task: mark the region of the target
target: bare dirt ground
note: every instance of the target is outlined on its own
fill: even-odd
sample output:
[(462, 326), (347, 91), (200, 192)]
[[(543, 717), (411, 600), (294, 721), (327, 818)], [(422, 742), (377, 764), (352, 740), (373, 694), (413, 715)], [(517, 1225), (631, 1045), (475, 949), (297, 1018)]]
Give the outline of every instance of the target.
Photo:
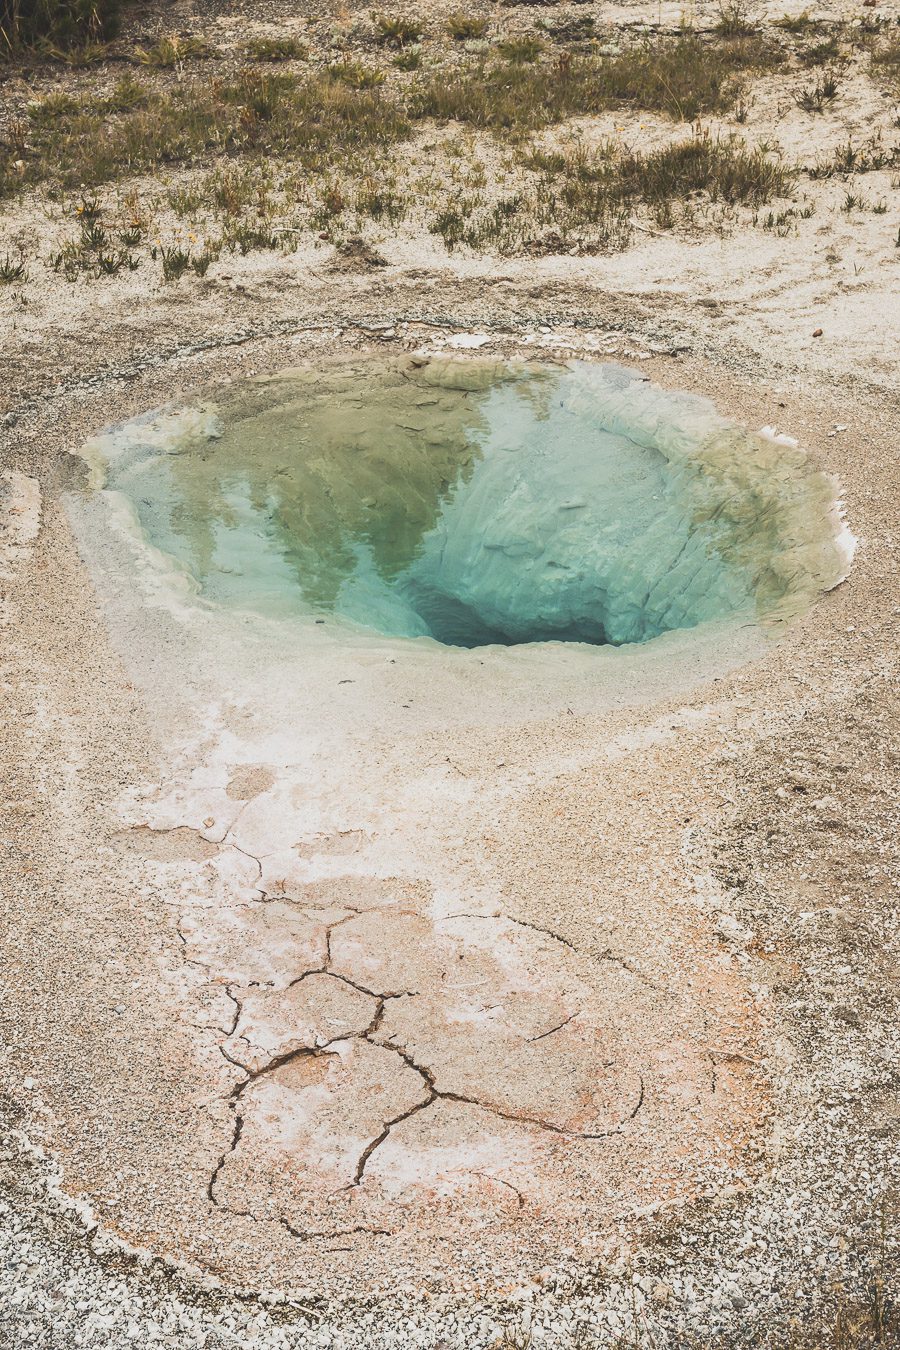
[[(877, 1345), (896, 1339), (898, 1199), (896, 525), (898, 498), (896, 95), (851, 35), (874, 11), (817, 8), (807, 46), (840, 34), (840, 90), (817, 112), (796, 101), (822, 71), (799, 61), (755, 75), (739, 103), (703, 117), (703, 135), (732, 134), (807, 168), (845, 144), (883, 147), (878, 167), (792, 180), (790, 195), (761, 207), (691, 195), (667, 225), (638, 202), (627, 248), (599, 249), (586, 226), (561, 236), (544, 220), (500, 253), (497, 239), (448, 247), (428, 223), (480, 163), (488, 205), (524, 173), (502, 138), (430, 122), (396, 150), (390, 179), (410, 205), (392, 222), (345, 212), (320, 229), (321, 176), (298, 217), (282, 184), (269, 189), (267, 224), (296, 231), (290, 249), (223, 247), (204, 272), (167, 280), (151, 250), (179, 240), (189, 254), (224, 226), (219, 210), (176, 196), (221, 165), (215, 157), (101, 185), (101, 221), (141, 214), (140, 265), (101, 276), (79, 261), (72, 281), (51, 260), (80, 227), (81, 189), (39, 184), (3, 203), (0, 254), (23, 260), (27, 276), (1, 285), (3, 824), (2, 1174), (0, 1336), (8, 1346), (516, 1347)], [(316, 674), (291, 703), (250, 648), (245, 680), (219, 708), (214, 652), (88, 569), (62, 498), (83, 480), (72, 453), (96, 430), (216, 382), (352, 352), (465, 351), (473, 341), (480, 355), (624, 360), (668, 387), (699, 391), (741, 422), (789, 431), (840, 481), (858, 550), (850, 579), (763, 650), (715, 653), (700, 670), (635, 661), (633, 684), (495, 666), (498, 684), (436, 683), (425, 664), (386, 674), (359, 654), (338, 692)], [(357, 33), (369, 9), (196, 3), (130, 19), (123, 42), (193, 33), (216, 45), (215, 78), (239, 66), (247, 39), (295, 35), (318, 63), (362, 58), (396, 81), (415, 79)], [(490, 22), (489, 41), (592, 18), (592, 43), (628, 44), (640, 23), (676, 31), (683, 15), (656, 5), (473, 7)], [(648, 153), (692, 134), (677, 117), (637, 107), (579, 116), (537, 133), (544, 148), (620, 141)], [(2, 85), (7, 122), (48, 93), (107, 94), (121, 73), (102, 62), (75, 70), (44, 63)], [(795, 44), (778, 9), (753, 16), (764, 35)], [(447, 63), (481, 58), (426, 33)], [(419, 17), (434, 36), (453, 7), (432, 5)], [(719, 7), (696, 5), (692, 23), (711, 34)], [(152, 76), (166, 86), (192, 76), (188, 61)], [(296, 720), (295, 741), (273, 739), (286, 712)]]

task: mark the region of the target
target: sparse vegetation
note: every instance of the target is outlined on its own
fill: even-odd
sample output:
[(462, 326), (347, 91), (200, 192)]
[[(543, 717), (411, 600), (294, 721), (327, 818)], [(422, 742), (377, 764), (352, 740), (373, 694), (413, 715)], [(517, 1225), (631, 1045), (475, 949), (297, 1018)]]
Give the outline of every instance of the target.
[(823, 31), (824, 24), (821, 20), (811, 17), (809, 11), (805, 10), (798, 15), (786, 15), (782, 18), (774, 21), (776, 26), (786, 32), (796, 36), (807, 36)]
[(841, 43), (837, 38), (832, 36), (799, 52), (798, 57), (801, 64), (805, 66), (811, 66), (832, 64), (840, 60), (842, 55)]
[(377, 40), (383, 44), (399, 48), (419, 41), (425, 32), (424, 26), (410, 17), (381, 15), (372, 15), (377, 33)]
[(770, 62), (772, 53), (756, 45), (752, 51), (740, 42), (708, 46), (689, 36), (670, 43), (643, 46), (603, 59), (562, 54), (552, 65), (483, 64), (473, 69), (465, 78), (450, 82), (438, 75), (420, 88), (410, 110), (413, 116), (466, 122), (477, 127), (522, 134), (570, 116), (585, 115), (624, 105), (662, 111), (679, 120), (692, 120), (703, 112), (722, 110), (731, 104), (738, 91), (738, 72)]
[(422, 52), (419, 46), (414, 45), (400, 50), (393, 59), (393, 65), (400, 70), (408, 72), (419, 69), (422, 64)]
[(165, 281), (177, 281), (189, 268), (191, 261), (190, 253), (179, 244), (161, 244), (151, 249), (151, 256), (154, 260), (159, 259), (161, 263), (163, 276)]
[(112, 58), (114, 54), (114, 45), (110, 42), (87, 42), (83, 44), (70, 46), (60, 46), (49, 43), (39, 43), (36, 49), (32, 49), (32, 55), (37, 55), (41, 58), (60, 63), (74, 69), (84, 68), (103, 63)]
[(245, 47), (246, 55), (252, 60), (271, 62), (280, 62), (294, 60), (304, 60), (308, 55), (307, 47), (294, 37), (259, 37), (248, 42)]
[(328, 74), (332, 79), (337, 80), (354, 90), (365, 90), (377, 88), (385, 82), (385, 74), (376, 68), (366, 66), (362, 62), (346, 60), (332, 65), (328, 67)]
[(195, 274), (199, 277), (205, 276), (211, 263), (219, 258), (219, 249), (214, 249), (207, 246), (202, 251), (191, 258), (191, 267)]
[(719, 19), (716, 26), (716, 30), (721, 36), (729, 38), (749, 36), (757, 32), (757, 25), (751, 20), (747, 6), (743, 0), (721, 0), (719, 11)]
[(837, 95), (839, 87), (839, 81), (837, 75), (834, 71), (826, 71), (812, 86), (808, 86), (795, 96), (795, 101), (798, 107), (807, 112), (821, 113), (827, 104), (833, 101)]
[(232, 82), (184, 83), (167, 92), (146, 90), (146, 97), (135, 103), (132, 91), (113, 119), (105, 103), (84, 97), (62, 117), (57, 108), (50, 117), (39, 103), (30, 118), (27, 159), (10, 139), (0, 149), (0, 197), (20, 186), (49, 180), (63, 187), (97, 186), (124, 173), (142, 172), (162, 163), (187, 164), (224, 150), (250, 154), (283, 153), (309, 168), (336, 161), (343, 156), (390, 145), (409, 133), (409, 120), (401, 106), (363, 81), (326, 72), (302, 80), (283, 73), (262, 73), (249, 68)]
[(99, 109), (108, 114), (124, 113), (138, 109), (146, 106), (148, 101), (148, 88), (129, 74), (125, 74), (116, 84), (110, 94), (96, 105)]
[(80, 277), (95, 278), (115, 275), (124, 270), (135, 270), (140, 264), (140, 259), (129, 250), (143, 239), (143, 232), (138, 223), (133, 221), (124, 229), (117, 232), (114, 226), (104, 222), (102, 209), (96, 197), (82, 197), (75, 210), (79, 231), (78, 236), (53, 253), (49, 259), (51, 267), (72, 283)]
[(759, 149), (748, 149), (740, 142), (732, 139), (714, 140), (706, 135), (700, 135), (646, 155), (630, 154), (625, 156), (618, 167), (623, 192), (652, 204), (704, 191), (712, 200), (755, 205), (786, 195), (790, 190), (794, 175), (781, 162)]
[(506, 40), (498, 44), (497, 51), (503, 59), (518, 64), (532, 63), (538, 59), (544, 50), (544, 44), (539, 37), (531, 36), (523, 36)]
[(15, 261), (8, 252), (0, 260), (0, 284), (24, 283), (28, 278), (27, 267), (22, 257)]
[(225, 224), (222, 237), (222, 244), (232, 252), (239, 252), (243, 257), (255, 250), (273, 250), (279, 247), (281, 240), (278, 232), (266, 222), (250, 221), (239, 219)]
[(900, 162), (900, 144), (887, 149), (879, 132), (860, 145), (855, 145), (850, 137), (835, 149), (830, 156), (822, 157), (811, 167), (806, 170), (812, 179), (822, 179), (834, 176), (876, 171), (892, 167)]
[(0, 0), (0, 58), (14, 54), (22, 49), (40, 44), (51, 48), (72, 49), (87, 43), (102, 44), (114, 35), (117, 30), (122, 0)]
[(627, 247), (633, 232), (632, 212), (642, 206), (648, 208), (659, 227), (670, 228), (676, 223), (675, 205), (702, 193), (710, 202), (759, 205), (789, 192), (793, 176), (777, 161), (730, 140), (717, 140), (703, 134), (647, 154), (623, 151), (611, 142), (590, 153), (580, 147), (568, 152), (533, 149), (522, 155), (522, 163), (537, 179), (525, 189), (489, 203), (479, 196), (458, 196), (435, 215), (430, 228), (451, 248), (461, 245), (510, 253), (522, 248), (539, 252), (542, 238), (553, 251), (608, 252)]
[(137, 45), (129, 52), (129, 58), (134, 64), (164, 68), (172, 68), (189, 60), (198, 60), (209, 59), (219, 54), (203, 40), (194, 36), (182, 37), (174, 34), (162, 38), (148, 49)]
[(488, 20), (482, 17), (471, 15), (463, 11), (458, 11), (450, 14), (447, 19), (446, 24), (447, 31), (454, 41), (463, 41), (483, 38), (488, 29)]
[[(519, 39), (496, 55), (475, 57), (452, 82), (438, 70), (388, 94), (384, 69), (346, 58), (310, 76), (247, 65), (233, 77), (156, 86), (124, 75), (107, 94), (53, 94), (29, 106), (27, 122), (10, 123), (0, 144), (0, 197), (44, 181), (61, 187), (98, 186), (122, 175), (149, 171), (162, 164), (189, 165), (214, 154), (284, 154), (309, 170), (389, 147), (410, 134), (413, 123), (424, 119), (453, 120), (516, 139), (564, 119), (622, 106), (661, 111), (677, 119), (693, 119), (705, 111), (723, 111), (735, 101), (746, 70), (765, 68), (775, 57), (757, 37), (704, 44), (690, 36), (634, 46), (617, 55), (599, 58), (562, 52), (552, 63), (538, 59), (542, 51), (538, 38)], [(165, 39), (141, 55), (148, 72), (206, 50), (191, 39)], [(386, 19), (386, 40), (401, 42), (399, 57), (410, 71), (419, 65), (420, 49), (401, 45), (412, 31)]]
[[(391, 226), (422, 207), (449, 247), (592, 251), (625, 247), (634, 234), (634, 211), (647, 211), (658, 229), (676, 228), (716, 205), (721, 226), (741, 206), (751, 207), (761, 228), (784, 234), (812, 212), (812, 206), (759, 209), (790, 192), (794, 171), (769, 149), (700, 133), (648, 152), (618, 142), (592, 150), (525, 148), (535, 134), (570, 119), (620, 109), (647, 110), (685, 121), (731, 109), (738, 123), (748, 120), (747, 76), (776, 69), (786, 60), (782, 45), (764, 36), (742, 0), (723, 0), (716, 32), (624, 41), (619, 51), (572, 50), (595, 30), (591, 15), (538, 23), (539, 31), (503, 37), (494, 47), (459, 57), (451, 80), (438, 58), (423, 72), (422, 23), (410, 14), (372, 14), (376, 41), (396, 53), (367, 62), (345, 54), (314, 73), (263, 68), (305, 58), (307, 52), (294, 36), (263, 36), (244, 43), (248, 63), (231, 75), (197, 81), (179, 68), (214, 54), (199, 37), (164, 37), (149, 47), (123, 49), (118, 55), (146, 67), (141, 80), (128, 73), (100, 92), (53, 92), (29, 105), (26, 117), (9, 123), (0, 142), (0, 195), (43, 183), (56, 192), (86, 185), (89, 192), (121, 177), (166, 167), (204, 170), (178, 179), (162, 194), (167, 207), (207, 239), (203, 249), (193, 247), (197, 236), (154, 245), (165, 281), (193, 272), (203, 276), (220, 251), (287, 247), (305, 229), (339, 240), (368, 220)], [(146, 239), (146, 224), (111, 227), (98, 221), (82, 198), (80, 236), (59, 250), (53, 264), (67, 276), (112, 274), (136, 263), (134, 252)], [(393, 150), (431, 119), (464, 128), (440, 140), (442, 164), (415, 193), (398, 175)], [(898, 152), (872, 140), (858, 147), (848, 142), (806, 170), (812, 179), (893, 166)], [(840, 68), (832, 63), (794, 97), (803, 109), (820, 113), (837, 96)], [(489, 179), (474, 150), (478, 133), (492, 134), (520, 149)], [(483, 37), (488, 20), (457, 10), (445, 19), (444, 44)], [(805, 38), (820, 28), (803, 15), (780, 24), (784, 31)], [(814, 50), (831, 58), (838, 42), (836, 29)], [(890, 68), (892, 47), (880, 44), (877, 58)], [(153, 74), (179, 67), (176, 83)], [(391, 65), (411, 78), (391, 78)]]

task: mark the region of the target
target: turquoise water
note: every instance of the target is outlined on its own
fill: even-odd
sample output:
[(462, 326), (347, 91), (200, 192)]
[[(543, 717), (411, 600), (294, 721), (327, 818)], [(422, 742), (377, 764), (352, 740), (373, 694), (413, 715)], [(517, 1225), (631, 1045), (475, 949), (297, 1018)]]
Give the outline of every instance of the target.
[(326, 614), (393, 637), (428, 638), (459, 647), (554, 640), (619, 645), (747, 612), (758, 618), (796, 612), (839, 577), (844, 562), (832, 484), (796, 448), (736, 427), (701, 399), (664, 392), (618, 367), (583, 364), (551, 366), (411, 359), (295, 371), (230, 387), (185, 408), (165, 410), (115, 429), (89, 447), (99, 482), (128, 505), (144, 540), (189, 577), (201, 601), (263, 614), (307, 619)]

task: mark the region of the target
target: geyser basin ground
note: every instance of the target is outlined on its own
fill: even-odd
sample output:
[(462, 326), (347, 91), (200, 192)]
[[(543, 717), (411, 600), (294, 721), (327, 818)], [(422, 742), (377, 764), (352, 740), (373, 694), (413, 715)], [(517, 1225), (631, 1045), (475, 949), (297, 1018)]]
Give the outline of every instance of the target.
[[(130, 1047), (130, 1080), (79, 1106), (77, 1122), (51, 1128), (69, 1186), (131, 1242), (180, 1256), (242, 1285), (361, 1293), (410, 1281), (497, 1289), (548, 1266), (563, 1249), (589, 1260), (649, 1210), (747, 1185), (758, 1171), (769, 1103), (758, 1069), (766, 1003), (747, 989), (740, 953), (715, 935), (720, 886), (689, 842), (711, 787), (695, 769), (754, 716), (711, 684), (688, 703), (683, 692), (769, 648), (770, 618), (794, 612), (838, 571), (831, 488), (792, 447), (736, 430), (699, 401), (671, 402), (702, 429), (667, 446), (680, 501), (691, 500), (697, 565), (728, 578), (727, 606), (646, 642), (495, 645), (469, 650), (379, 632), (339, 609), (357, 555), (323, 551), (322, 539), (341, 540), (362, 496), (345, 474), (346, 405), (316, 493), (281, 497), (298, 515), (261, 550), (250, 522), (275, 518), (271, 437), (259, 431), (266, 470), (247, 479), (252, 427), (282, 426), (286, 397), (332, 416), (339, 383), (376, 371), (382, 393), (361, 416), (360, 439), (382, 415), (397, 420), (398, 390), (433, 399), (445, 418), (440, 445), (466, 446), (472, 464), (436, 478), (423, 456), (399, 482), (418, 484), (419, 519), (401, 554), (406, 570), (428, 556), (427, 539), (497, 462), (479, 422), (496, 397), (523, 403), (532, 427), (545, 427), (549, 393), (583, 377), (588, 396), (647, 398), (647, 421), (658, 428), (662, 395), (614, 375), (555, 369), (524, 381), (506, 366), (380, 364), (229, 386), (208, 399), (124, 425), (90, 446), (99, 493), (71, 494), (66, 505), (103, 606), (104, 627), (128, 674), (123, 680), (100, 630), (71, 616), (86, 598), (71, 585), (57, 626), (78, 649), (92, 754), (109, 768), (89, 821), (70, 816), (56, 854), (70, 867), (62, 889), (104, 928), (102, 972), (85, 956), (110, 1044)], [(136, 702), (159, 743), (157, 764), (122, 765), (123, 733), (110, 731), (109, 695)], [(502, 552), (503, 624), (510, 625), (512, 577), (535, 556)], [(615, 574), (602, 592), (607, 636), (630, 593)], [(311, 599), (303, 584), (324, 557), (329, 592)], [(485, 600), (461, 589), (462, 567), (442, 587), (472, 609)], [(245, 540), (239, 573), (222, 568), (228, 538)], [(537, 493), (534, 521), (590, 510), (561, 503), (548, 516)], [(390, 562), (370, 569), (393, 598), (395, 547)], [(67, 1083), (53, 1097), (56, 1118), (67, 1121)], [(736, 491), (757, 463), (756, 498)], [(462, 534), (481, 548), (490, 527)], [(229, 452), (245, 474), (220, 472)], [(625, 441), (641, 449), (633, 413)], [(307, 531), (301, 505), (318, 507)], [(633, 503), (635, 471), (622, 474)]]
[(149, 548), (165, 555), (203, 601), (271, 616), (329, 615), (392, 637), (427, 637), (462, 647), (560, 640), (602, 645), (646, 642), (668, 631), (738, 616), (768, 619), (794, 614), (844, 575), (846, 560), (830, 479), (810, 470), (796, 446), (730, 425), (700, 398), (662, 392), (621, 367), (573, 363), (565, 367), (413, 359), (400, 362), (290, 372), (220, 392), (212, 399), (127, 424), (94, 443), (95, 482), (118, 500)]

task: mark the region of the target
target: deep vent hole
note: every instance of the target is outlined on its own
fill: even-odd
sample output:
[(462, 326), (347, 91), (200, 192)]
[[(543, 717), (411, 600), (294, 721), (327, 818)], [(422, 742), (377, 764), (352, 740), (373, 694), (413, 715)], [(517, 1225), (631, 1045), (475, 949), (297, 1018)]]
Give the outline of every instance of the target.
[(600, 623), (564, 624), (553, 626), (538, 619), (524, 633), (519, 630), (513, 636), (503, 628), (486, 623), (476, 609), (453, 596), (423, 587), (408, 587), (407, 597), (412, 608), (421, 618), (429, 636), (445, 645), (469, 648), (491, 645), (519, 645), (524, 643), (557, 641), (607, 645), (608, 639)]

